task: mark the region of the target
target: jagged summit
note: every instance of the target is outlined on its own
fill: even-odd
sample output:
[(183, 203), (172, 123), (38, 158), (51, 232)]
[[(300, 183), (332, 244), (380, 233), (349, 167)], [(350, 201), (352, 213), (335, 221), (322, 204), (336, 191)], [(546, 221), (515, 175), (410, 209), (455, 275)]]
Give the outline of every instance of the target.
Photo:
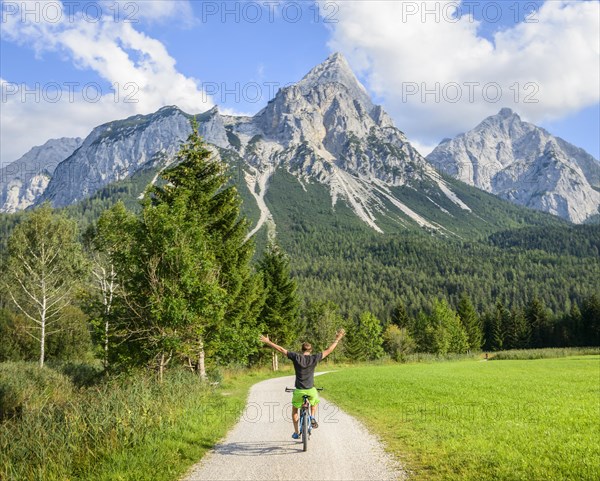
[(41, 146), (34, 147), (19, 159), (0, 169), (0, 212), (14, 212), (25, 209), (34, 203), (46, 188), (55, 170), (59, 164), (81, 146), (83, 139), (79, 138), (62, 138), (58, 139), (51, 139)]
[(338, 83), (345, 86), (351, 93), (353, 97), (360, 101), (369, 111), (373, 106), (371, 99), (365, 87), (359, 81), (355, 75), (345, 57), (340, 53), (336, 52), (331, 55), (323, 62), (312, 69), (296, 86), (300, 88), (304, 94), (307, 94), (310, 90), (319, 85), (330, 83)]
[[(201, 134), (215, 154), (238, 166), (249, 195), (254, 198), (261, 215), (253, 231), (275, 224), (265, 196), (275, 172), (285, 172), (295, 178), (306, 193), (310, 191), (309, 185), (325, 186), (330, 194), (332, 211), (341, 202), (373, 229), (380, 232), (389, 225), (417, 225), (427, 229), (448, 232), (457, 218), (470, 222), (472, 209), (459, 198), (462, 187), (446, 181), (414, 148), (381, 107), (373, 105), (365, 88), (357, 79), (343, 55), (335, 53), (314, 68), (297, 84), (282, 88), (262, 110), (252, 117), (222, 115), (216, 106), (195, 117)], [(548, 211), (580, 223), (594, 213), (600, 182), (598, 162), (583, 151), (522, 120), (511, 110), (507, 108), (486, 119), (472, 131), (442, 143), (436, 150), (437, 158), (431, 160), (436, 166), (466, 182), (496, 193), (513, 202)], [(161, 169), (176, 160), (175, 153), (191, 132), (190, 115), (173, 106), (165, 106), (156, 112), (115, 121), (96, 127), (79, 147), (60, 154), (63, 159), (53, 172), (46, 171), (28, 183), (16, 181), (6, 188), (3, 197), (10, 200), (4, 211), (47, 201), (60, 208), (90, 196), (111, 182), (119, 181), (144, 169)], [(537, 181), (538, 190), (532, 197), (528, 183), (520, 180), (524, 173)], [(577, 165), (570, 163), (576, 157)]]
[(502, 108), (497, 115), (498, 116), (502, 118), (507, 118), (516, 115), (518, 118), (518, 116), (512, 109), (505, 107), (506, 108)]
[(462, 181), (521, 205), (551, 213), (576, 223), (581, 223), (599, 213), (600, 199), (600, 164), (588, 153), (551, 134), (544, 129), (523, 120), (509, 108), (502, 108), (499, 113), (486, 118), (473, 129), (450, 140), (440, 143), (426, 159), (434, 166)]

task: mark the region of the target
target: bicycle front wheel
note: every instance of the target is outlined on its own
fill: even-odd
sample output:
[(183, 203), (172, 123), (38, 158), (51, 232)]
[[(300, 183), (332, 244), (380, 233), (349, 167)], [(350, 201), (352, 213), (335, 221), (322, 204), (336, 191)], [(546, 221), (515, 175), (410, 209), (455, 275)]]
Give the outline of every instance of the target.
[(309, 430), (310, 417), (308, 413), (309, 412), (305, 412), (302, 421), (302, 429), (303, 447), (303, 451), (307, 451), (308, 446)]

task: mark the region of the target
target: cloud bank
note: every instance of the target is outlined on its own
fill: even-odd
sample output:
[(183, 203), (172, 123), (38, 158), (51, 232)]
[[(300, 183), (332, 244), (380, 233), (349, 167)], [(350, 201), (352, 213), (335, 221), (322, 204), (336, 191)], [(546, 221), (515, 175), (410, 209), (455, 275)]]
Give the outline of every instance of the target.
[[(445, 0), (436, 2), (414, 1), (361, 1), (339, 2), (338, 23), (332, 25), (331, 49), (345, 54), (353, 66), (363, 74), (371, 91), (382, 98), (386, 107), (400, 128), (421, 145), (435, 146), (443, 137), (466, 131), (502, 107), (511, 107), (529, 121), (536, 122), (560, 118), (600, 102), (600, 3), (593, 1), (585, 2), (547, 1), (522, 22), (498, 29), (490, 40), (480, 34), (481, 24), (470, 15), (455, 15), (458, 5), (463, 12), (467, 3)], [(490, 2), (498, 8), (513, 8), (516, 2)], [(484, 2), (468, 2), (475, 8), (486, 8)], [(497, 15), (490, 7), (487, 11), (488, 17)]]
[(101, 2), (98, 8), (81, 11), (69, 9), (69, 3), (53, 2), (20, 1), (3, 3), (2, 39), (31, 47), (39, 57), (49, 52), (57, 52), (79, 69), (89, 71), (98, 82), (78, 83), (62, 82), (42, 85), (22, 84), (8, 78), (0, 79), (2, 94), (2, 114), (0, 118), (0, 159), (5, 163), (15, 160), (33, 145), (40, 145), (50, 138), (63, 137), (86, 136), (92, 128), (104, 122), (133, 115), (150, 113), (165, 105), (177, 105), (184, 110), (193, 113), (205, 111), (213, 105), (213, 100), (199, 88), (199, 81), (178, 72), (175, 61), (161, 42), (135, 28), (143, 22), (163, 22), (167, 20), (189, 22), (192, 17), (189, 2), (173, 1), (115, 2)]

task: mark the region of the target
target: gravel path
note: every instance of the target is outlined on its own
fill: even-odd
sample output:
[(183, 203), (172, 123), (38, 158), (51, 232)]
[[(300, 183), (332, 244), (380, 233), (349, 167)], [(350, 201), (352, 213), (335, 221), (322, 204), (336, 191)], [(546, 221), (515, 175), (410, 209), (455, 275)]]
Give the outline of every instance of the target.
[(322, 398), (318, 413), (319, 428), (313, 431), (307, 452), (302, 452), (302, 443), (291, 438), (293, 427), (291, 421), (291, 394), (283, 392), (286, 386), (293, 386), (294, 377), (283, 377), (260, 382), (251, 388), (246, 410), (238, 423), (222, 442), (203, 458), (201, 462), (192, 468), (184, 481), (249, 480), (378, 480), (406, 480), (406, 473), (385, 453), (380, 444), (358, 421)]

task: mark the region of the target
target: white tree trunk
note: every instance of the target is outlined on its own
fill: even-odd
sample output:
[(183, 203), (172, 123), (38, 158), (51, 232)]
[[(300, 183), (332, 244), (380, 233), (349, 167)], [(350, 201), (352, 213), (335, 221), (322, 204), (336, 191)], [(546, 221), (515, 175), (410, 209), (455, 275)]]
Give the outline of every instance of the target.
[(40, 358), (39, 362), (40, 368), (44, 368), (45, 352), (45, 318), (43, 317), (42, 316), (41, 323), (40, 347)]
[(163, 377), (165, 362), (165, 356), (164, 352), (162, 352), (159, 361), (159, 382), (162, 383), (163, 381)]
[(114, 268), (114, 264), (110, 261), (110, 273), (108, 274), (100, 259), (95, 259), (96, 267), (93, 272), (97, 280), (102, 297), (102, 301), (104, 306), (104, 315), (105, 319), (104, 332), (104, 355), (103, 364), (105, 369), (107, 369), (109, 364), (109, 338), (110, 324), (109, 317), (111, 313), (113, 299), (115, 290), (117, 286), (116, 279), (116, 273)]
[(199, 345), (198, 368), (198, 373), (202, 381), (205, 381), (207, 378), (205, 364), (205, 357), (204, 344), (202, 338), (200, 338), (199, 341)]
[(278, 371), (278, 353), (275, 351), (273, 351), (272, 354), (272, 367), (273, 371)]
[(41, 330), (40, 337), (40, 360), (39, 362), (40, 368), (44, 368), (45, 354), (45, 347), (46, 325), (47, 299), (45, 289), (45, 280), (42, 280), (42, 298), (40, 316), (40, 326)]

